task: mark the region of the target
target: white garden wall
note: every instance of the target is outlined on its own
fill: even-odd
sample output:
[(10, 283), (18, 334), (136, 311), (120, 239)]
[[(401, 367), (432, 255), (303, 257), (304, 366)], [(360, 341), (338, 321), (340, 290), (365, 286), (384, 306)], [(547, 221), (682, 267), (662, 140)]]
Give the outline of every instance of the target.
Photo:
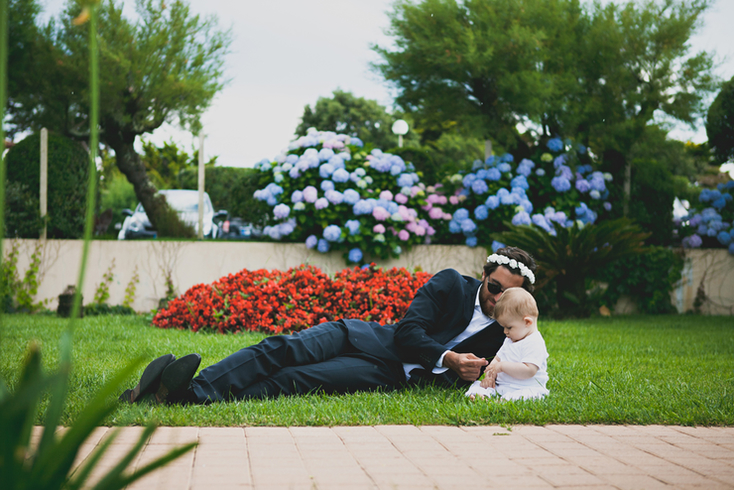
[[(341, 253), (322, 254), (308, 249), (302, 244), (289, 244), (254, 242), (94, 241), (90, 243), (90, 252), (83, 295), (86, 303), (90, 303), (102, 278), (114, 261), (113, 275), (108, 303), (112, 305), (121, 304), (125, 295), (125, 290), (136, 272), (139, 278), (133, 308), (140, 312), (157, 308), (159, 298), (165, 295), (165, 277), (170, 275), (177, 293), (182, 293), (195, 284), (212, 282), (227, 274), (235, 273), (245, 268), (253, 270), (262, 268), (284, 270), (304, 263), (317, 266), (329, 275), (346, 267)], [(698, 288), (702, 284), (707, 298), (701, 309), (706, 314), (734, 315), (734, 257), (725, 250), (689, 250), (681, 284), (672, 294), (673, 303), (681, 313), (692, 309)], [(69, 285), (76, 283), (83, 242), (78, 240), (17, 240), (4, 240), (3, 249), (6, 254), (16, 244), (19, 250), (18, 267), (21, 278), (28, 268), (31, 255), (37, 246), (41, 252), (37, 300), (48, 300), (47, 308), (56, 309), (58, 296)], [(420, 266), (424, 271), (433, 273), (445, 268), (453, 268), (466, 275), (479, 276), (486, 256), (485, 249), (462, 246), (431, 245), (414, 247), (399, 258), (376, 262), (381, 267), (406, 267), (410, 270)], [(621, 304), (615, 309), (616, 313), (633, 312), (631, 307)]]

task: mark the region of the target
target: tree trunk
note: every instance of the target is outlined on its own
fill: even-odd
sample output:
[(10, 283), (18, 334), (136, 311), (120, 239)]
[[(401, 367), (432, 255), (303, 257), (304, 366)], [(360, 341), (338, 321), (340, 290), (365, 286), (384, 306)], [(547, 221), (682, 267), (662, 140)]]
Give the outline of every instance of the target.
[(119, 132), (113, 132), (107, 131), (105, 140), (115, 152), (117, 166), (133, 186), (136, 196), (141, 203), (152, 226), (158, 232), (158, 236), (175, 237), (194, 237), (194, 229), (179, 220), (177, 213), (169, 208), (164, 197), (156, 194), (157, 189), (148, 176), (143, 162), (134, 147), (135, 135), (130, 135)]

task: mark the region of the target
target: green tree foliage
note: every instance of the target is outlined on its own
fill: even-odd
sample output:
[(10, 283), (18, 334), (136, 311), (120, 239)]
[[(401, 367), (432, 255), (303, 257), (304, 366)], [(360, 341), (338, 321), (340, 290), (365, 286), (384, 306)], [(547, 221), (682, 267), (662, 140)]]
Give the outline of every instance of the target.
[[(312, 107), (306, 104), (301, 122), (296, 129), (296, 135), (303, 136), (307, 134), (307, 130), (312, 127), (322, 131), (332, 131), (357, 137), (366, 143), (371, 143), (375, 147), (386, 151), (398, 146), (398, 137), (391, 132), (392, 125), (396, 119), (400, 119), (403, 115), (394, 115), (387, 112), (386, 108), (382, 106), (376, 101), (355, 96), (351, 93), (336, 89), (331, 97), (320, 97)], [(413, 132), (409, 132), (404, 138), (406, 144), (412, 143), (416, 138)]]
[[(148, 141), (143, 141), (143, 152), (142, 159), (145, 165), (146, 171), (156, 187), (160, 189), (168, 189), (177, 188), (180, 184), (180, 175), (185, 169), (192, 168), (198, 169), (198, 150), (194, 150), (192, 156), (181, 149), (172, 141), (165, 142), (161, 148)], [(214, 156), (205, 163), (205, 167), (213, 167), (218, 157)]]
[(730, 160), (734, 159), (734, 78), (723, 84), (721, 90), (710, 107), (706, 121), (706, 130), (710, 146), (712, 147), (716, 160), (720, 163), (724, 163)]
[[(152, 132), (167, 121), (198, 131), (200, 117), (218, 91), (222, 88), (223, 62), (230, 40), (229, 33), (218, 30), (216, 19), (192, 15), (184, 1), (158, 2), (151, 0), (137, 0), (138, 19), (134, 22), (122, 16), (122, 5), (110, 0), (105, 0), (99, 7), (98, 27), (100, 54), (100, 140), (114, 150), (118, 167), (131, 183), (150, 220), (163, 237), (179, 227), (170, 218), (171, 213), (145, 170), (145, 165), (134, 147), (137, 136)], [(34, 89), (28, 96), (19, 97), (17, 104), (11, 106), (12, 120), (18, 129), (46, 127), (82, 140), (88, 139), (88, 54), (86, 28), (75, 26), (72, 21), (82, 12), (82, 0), (69, 0), (66, 10), (58, 22), (52, 22), (42, 32), (44, 41), (52, 45), (50, 61), (32, 75), (49, 81)]]
[(557, 136), (582, 142), (600, 157), (604, 169), (612, 172), (618, 185), (624, 183), (632, 149), (641, 138), (657, 113), (693, 125), (703, 113), (706, 97), (716, 86), (710, 53), (690, 53), (689, 39), (700, 25), (700, 17), (710, 3), (706, 0), (647, 0), (626, 3), (596, 2), (583, 7), (578, 0), (466, 0), (425, 0), (416, 4), (405, 1), (397, 2), (390, 16), (394, 48), (374, 47), (383, 59), (375, 68), (398, 90), (397, 104), (415, 118), (419, 126), (426, 128), (423, 139), (436, 139), (447, 127), (458, 126), (463, 130), (497, 142), (521, 159), (528, 148), (515, 127), (520, 122), (539, 129), (539, 139)]
[[(213, 205), (216, 210), (224, 209), (229, 212), (230, 217), (239, 217), (248, 222), (261, 226), (265, 225), (270, 209), (263, 201), (256, 200), (253, 196), (255, 191), (259, 189), (261, 173), (255, 169), (249, 168), (223, 167), (210, 167), (205, 169), (205, 186)], [(179, 184), (181, 189), (198, 189), (198, 169), (192, 168), (186, 168), (179, 174)]]
[(706, 0), (689, 2), (674, 0), (657, 1), (647, 0), (639, 3), (630, 2), (621, 6), (611, 3), (604, 5), (594, 4), (589, 16), (583, 39), (576, 44), (578, 56), (577, 72), (580, 85), (576, 103), (581, 113), (557, 116), (572, 131), (565, 131), (563, 135), (578, 138), (600, 155), (606, 170), (612, 172), (617, 182), (624, 181), (624, 169), (631, 164), (630, 155), (632, 148), (645, 134), (646, 126), (654, 120), (655, 112), (659, 111), (674, 119), (694, 125), (704, 111), (704, 103), (707, 96), (716, 87), (716, 81), (711, 72), (713, 64), (711, 55), (705, 52), (690, 54), (689, 39), (700, 25), (700, 17), (709, 4)]
[[(55, 134), (48, 134), (48, 186), (47, 207), (48, 213), (47, 238), (80, 238), (83, 232), (86, 203), (86, 190), (89, 168), (89, 156), (86, 150), (77, 142)], [(6, 159), (7, 169), (8, 193), (6, 197), (6, 235), (10, 237), (38, 238), (41, 225), (39, 205), (40, 193), (40, 134), (35, 134), (25, 138), (8, 152)]]
[(573, 71), (565, 73), (561, 62), (571, 56), (574, 35), (582, 13), (578, 1), (568, 0), (470, 0), (460, 3), (455, 0), (427, 0), (420, 3), (398, 2), (390, 15), (391, 25), (389, 32), (394, 38), (395, 49), (374, 47), (384, 60), (375, 67), (398, 90), (397, 103), (416, 118), (417, 124), (428, 131), (423, 139), (437, 139), (446, 129), (447, 125), (456, 124), (484, 139), (491, 138), (504, 143), (514, 141), (518, 136), (515, 126), (524, 116), (541, 123), (548, 102), (561, 100), (568, 81), (573, 78)]

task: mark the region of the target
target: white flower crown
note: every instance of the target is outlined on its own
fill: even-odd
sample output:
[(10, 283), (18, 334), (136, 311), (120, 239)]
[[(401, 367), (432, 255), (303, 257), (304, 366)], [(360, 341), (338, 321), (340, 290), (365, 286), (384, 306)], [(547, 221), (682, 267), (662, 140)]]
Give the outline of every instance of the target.
[(521, 275), (527, 278), (532, 285), (535, 281), (534, 273), (524, 264), (514, 259), (511, 259), (506, 256), (497, 254), (493, 254), (488, 256), (486, 262), (491, 263), (508, 266), (513, 269), (518, 269)]

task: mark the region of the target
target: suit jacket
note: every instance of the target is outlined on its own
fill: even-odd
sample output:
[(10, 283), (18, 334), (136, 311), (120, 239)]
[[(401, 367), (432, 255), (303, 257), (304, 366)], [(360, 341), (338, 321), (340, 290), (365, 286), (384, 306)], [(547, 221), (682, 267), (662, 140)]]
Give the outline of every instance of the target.
[[(440, 375), (434, 375), (430, 372), (446, 349), (445, 344), (465, 330), (472, 319), (476, 297), (481, 281), (467, 276), (463, 276), (453, 269), (445, 269), (433, 276), (417, 293), (402, 320), (396, 324), (383, 326), (375, 322), (366, 322), (358, 320), (343, 320), (348, 329), (350, 343), (363, 352), (384, 359), (407, 363), (418, 363), (427, 371), (415, 373), (415, 377), (438, 381), (443, 384), (468, 384), (450, 370)], [(501, 346), (505, 337), (503, 330), (496, 321), (456, 346), (451, 350), (462, 353), (472, 353), (480, 357), (493, 357)]]

